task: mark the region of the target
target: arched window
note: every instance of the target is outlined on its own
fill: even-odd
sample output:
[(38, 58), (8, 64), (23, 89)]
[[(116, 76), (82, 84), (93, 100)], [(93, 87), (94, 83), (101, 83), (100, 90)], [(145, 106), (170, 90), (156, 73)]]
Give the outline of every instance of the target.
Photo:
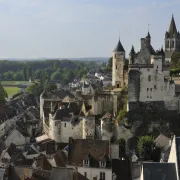
[(174, 48), (174, 41), (172, 41), (172, 48)]
[(151, 75), (148, 76), (148, 81), (151, 81)]

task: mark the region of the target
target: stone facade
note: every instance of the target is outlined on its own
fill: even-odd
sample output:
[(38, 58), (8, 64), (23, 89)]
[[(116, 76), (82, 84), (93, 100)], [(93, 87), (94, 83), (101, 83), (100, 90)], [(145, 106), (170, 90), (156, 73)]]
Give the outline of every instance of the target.
[[(134, 110), (134, 106), (133, 102), (141, 102), (145, 103), (150, 102), (163, 102), (164, 109), (171, 110), (177, 110), (179, 109), (178, 104), (179, 99), (175, 97), (175, 84), (170, 78), (169, 63), (165, 62), (165, 58), (163, 49), (160, 50), (155, 52), (153, 48), (150, 43), (150, 36), (149, 32), (147, 38), (143, 38), (143, 44), (141, 38), (141, 45), (142, 43), (141, 49), (137, 56), (134, 56), (133, 64), (129, 64), (128, 97), (128, 111)], [(131, 60), (133, 59), (130, 56)]]

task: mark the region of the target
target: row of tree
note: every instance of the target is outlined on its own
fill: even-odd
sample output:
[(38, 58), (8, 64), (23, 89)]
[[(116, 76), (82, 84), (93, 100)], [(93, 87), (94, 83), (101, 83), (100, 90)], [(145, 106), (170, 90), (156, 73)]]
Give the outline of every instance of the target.
[(0, 61), (0, 72), (1, 72), (0, 76), (0, 80), (5, 81), (14, 81), (12, 80), (19, 81), (26, 81), (30, 79), (34, 80), (37, 79), (42, 80), (40, 81), (45, 81), (46, 79), (55, 81), (59, 81), (63, 84), (67, 84), (75, 78), (81, 78), (86, 75), (89, 70), (101, 68), (101, 65), (95, 62), (89, 61), (85, 62), (81, 61), (74, 61), (64, 60), (60, 61), (56, 60), (52, 61), (47, 60), (49, 61), (26, 62), (12, 61)]

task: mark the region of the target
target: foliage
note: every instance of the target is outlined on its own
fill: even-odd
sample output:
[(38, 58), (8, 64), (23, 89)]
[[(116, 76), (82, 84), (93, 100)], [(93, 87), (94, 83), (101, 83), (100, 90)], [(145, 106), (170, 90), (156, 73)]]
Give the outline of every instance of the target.
[(125, 96), (122, 98), (122, 102), (123, 106), (122, 104), (123, 107), (119, 110), (117, 118), (117, 121), (120, 121), (124, 119), (127, 115), (127, 95), (123, 95)]
[(56, 88), (57, 90), (57, 85), (55, 83), (51, 82), (48, 80), (46, 80), (44, 84), (44, 90), (51, 91), (55, 90)]
[(180, 67), (180, 53), (178, 52), (176, 52), (172, 55), (171, 60), (171, 68), (174, 69), (179, 69)]
[(180, 68), (173, 68), (175, 69), (170, 69), (170, 76), (179, 76), (180, 72)]
[(108, 62), (108, 66), (112, 68), (112, 65), (113, 57), (110, 57)]
[(31, 94), (35, 96), (39, 96), (43, 91), (43, 86), (41, 82), (39, 81), (37, 81), (33, 83), (27, 87), (27, 93), (30, 94)]
[(154, 138), (151, 136), (141, 136), (140, 138), (139, 136), (138, 142), (138, 146), (137, 146), (139, 154), (144, 160), (151, 160), (153, 151), (155, 146), (154, 142)]
[(119, 147), (119, 157), (124, 157), (126, 153), (126, 142), (124, 138), (120, 138), (118, 141)]
[(0, 81), (0, 104), (4, 104), (6, 102), (6, 98), (8, 98), (8, 95), (6, 91), (3, 87)]

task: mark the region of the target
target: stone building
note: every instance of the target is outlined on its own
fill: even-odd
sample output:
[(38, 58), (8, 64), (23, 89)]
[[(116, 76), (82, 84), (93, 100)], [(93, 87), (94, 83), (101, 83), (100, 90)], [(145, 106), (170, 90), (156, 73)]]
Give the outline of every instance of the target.
[(160, 105), (167, 110), (179, 110), (179, 99), (175, 95), (175, 83), (171, 80), (170, 76), (169, 63), (165, 61), (165, 53), (161, 47), (161, 50), (155, 51), (151, 44), (151, 37), (149, 31), (146, 38), (141, 38), (141, 48), (139, 53), (135, 53), (133, 46), (130, 54), (130, 58), (128, 82), (128, 111), (132, 111), (138, 107), (137, 103), (155, 103)]
[(174, 52), (180, 52), (180, 35), (179, 30), (178, 32), (176, 26), (173, 14), (172, 17), (170, 24), (169, 29), (165, 34), (165, 54), (166, 60), (170, 62), (171, 60), (171, 58)]

